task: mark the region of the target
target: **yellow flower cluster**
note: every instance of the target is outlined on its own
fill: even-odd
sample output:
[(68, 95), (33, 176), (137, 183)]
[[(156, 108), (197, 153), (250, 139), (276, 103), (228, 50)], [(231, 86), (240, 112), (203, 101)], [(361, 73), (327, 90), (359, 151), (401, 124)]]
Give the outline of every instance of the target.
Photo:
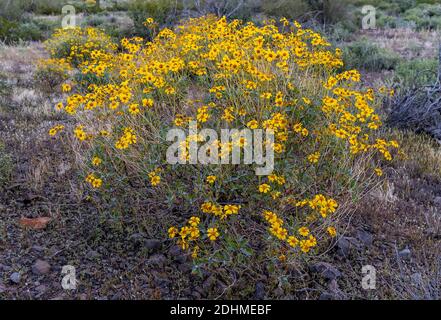
[(150, 182), (152, 186), (156, 186), (160, 183), (161, 179), (161, 177), (159, 175), (160, 171), (161, 173), (161, 168), (156, 168), (155, 170), (151, 171), (148, 175)]
[[(194, 216), (192, 216), (184, 226), (179, 229), (173, 226), (168, 229), (168, 237), (172, 239), (179, 235), (178, 244), (183, 250), (189, 249), (191, 242), (195, 242), (200, 239), (202, 230), (200, 227), (201, 218)], [(207, 238), (211, 241), (214, 241), (221, 235), (216, 227), (209, 227), (206, 231)], [(199, 245), (195, 244), (193, 248), (192, 254), (193, 258), (197, 258), (197, 254), (200, 249)]]
[(303, 253), (307, 253), (313, 248), (317, 245), (317, 241), (315, 237), (311, 233), (310, 235), (310, 230), (306, 227), (302, 227), (297, 230), (298, 235), (303, 238), (296, 237), (295, 235), (289, 235), (288, 229), (283, 227), (284, 223), (283, 219), (277, 216), (277, 214), (266, 209), (263, 213), (264, 218), (270, 225), (269, 231), (273, 235), (278, 239), (286, 242), (290, 247), (294, 248), (299, 247)]
[(324, 218), (326, 218), (328, 214), (334, 213), (336, 210), (338, 206), (337, 202), (335, 200), (330, 198), (328, 199), (323, 195), (322, 194), (318, 194), (311, 200), (303, 200), (296, 203), (297, 208), (298, 207), (303, 207), (307, 205), (312, 209), (320, 213), (320, 215)]
[(84, 126), (83, 125), (79, 125), (74, 129), (74, 133), (77, 139), (81, 141), (87, 140), (88, 136), (84, 130)]
[(53, 127), (49, 130), (49, 135), (51, 136), (55, 136), (56, 134), (64, 129), (64, 125), (57, 125)]
[(100, 188), (102, 185), (102, 179), (101, 179), (97, 177), (92, 173), (88, 175), (85, 180), (87, 182), (94, 188)]
[(223, 206), (212, 202), (204, 202), (201, 206), (201, 210), (203, 213), (212, 214), (217, 217), (218, 217), (222, 220), (227, 218), (228, 216), (238, 214), (241, 207), (240, 205), (228, 204)]
[(131, 145), (136, 143), (137, 142), (137, 138), (135, 134), (133, 129), (128, 127), (123, 129), (123, 134), (117, 142), (115, 143), (115, 147), (118, 149), (126, 149)]
[[(378, 152), (389, 161), (399, 143), (378, 138), (378, 128), (383, 124), (374, 109), (377, 94), (372, 89), (360, 90), (361, 75), (356, 69), (341, 72), (343, 65), (341, 49), (335, 49), (318, 33), (302, 27), (299, 23), (280, 19), (281, 29), (275, 21), (268, 21), (260, 26), (238, 20), (229, 21), (224, 17), (206, 16), (189, 20), (173, 29), (166, 28), (156, 33), (156, 23), (149, 17), (145, 22), (154, 38), (147, 42), (140, 37), (124, 38), (117, 44), (101, 31), (90, 28), (59, 29), (45, 44), (52, 57), (45, 63), (53, 64), (59, 61), (63, 72), (74, 70), (80, 86), (72, 79), (60, 88), (70, 95), (56, 106), (76, 118), (80, 124), (73, 131), (79, 141), (89, 140), (92, 147), (91, 159), (99, 149), (106, 153), (106, 167), (93, 157), (93, 170), (114, 170), (114, 174), (101, 175), (112, 180), (115, 190), (129, 173), (119, 169), (122, 162), (130, 169), (131, 176), (149, 180), (152, 187), (162, 184), (157, 199), (189, 199), (187, 209), (207, 213), (199, 217), (193, 216), (182, 228), (172, 227), (168, 230), (171, 239), (179, 235), (179, 245), (187, 251), (193, 241), (192, 256), (197, 257), (204, 244), (199, 242), (201, 231), (205, 230), (206, 238), (213, 241), (220, 237), (219, 230), (235, 219), (225, 219), (231, 216), (248, 219), (253, 213), (268, 209), (263, 215), (270, 225), (270, 233), (282, 243), (306, 253), (317, 246), (318, 232), (325, 230), (333, 238), (337, 233), (336, 227), (331, 227), (338, 205), (329, 195), (353, 190), (335, 190), (334, 185), (348, 185), (358, 178), (343, 166), (357, 160), (361, 153)], [(257, 178), (254, 173), (255, 166), (206, 166), (191, 164), (182, 167), (164, 163), (163, 159), (167, 146), (164, 134), (173, 127), (187, 128), (192, 119), (205, 128), (266, 129), (274, 133), (274, 143), (264, 140), (275, 152), (275, 174)], [(236, 135), (230, 142), (216, 140), (211, 143), (221, 158), (235, 146), (244, 147), (253, 142)], [(190, 142), (205, 142), (207, 138), (200, 134), (188, 134), (180, 146), (182, 159), (189, 160)], [(96, 189), (103, 181), (90, 174), (87, 180)], [(146, 171), (145, 167), (153, 164), (160, 169)], [(293, 210), (300, 214), (291, 220)], [(339, 183), (324, 183), (332, 179)], [(308, 216), (302, 211), (313, 211)], [(334, 173), (329, 169), (331, 162)]]
[(64, 58), (67, 62), (76, 66), (83, 63), (86, 66), (98, 65), (102, 56), (106, 52), (114, 52), (118, 47), (112, 42), (111, 37), (106, 34), (102, 31), (94, 28), (83, 28), (75, 27), (73, 28), (62, 28), (56, 30), (51, 38), (45, 42), (45, 47), (53, 57), (59, 57)]

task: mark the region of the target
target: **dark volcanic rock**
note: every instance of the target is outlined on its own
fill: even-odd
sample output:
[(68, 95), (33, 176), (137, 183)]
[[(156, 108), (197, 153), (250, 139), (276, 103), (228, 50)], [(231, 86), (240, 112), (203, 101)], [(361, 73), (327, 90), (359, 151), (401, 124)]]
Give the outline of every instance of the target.
[(15, 272), (10, 275), (10, 281), (16, 284), (20, 283), (21, 279), (21, 277), (20, 273), (16, 272)]
[(311, 266), (310, 269), (312, 273), (316, 273), (321, 275), (321, 276), (327, 280), (333, 280), (340, 277), (341, 276), (341, 272), (335, 267), (329, 263), (325, 262), (318, 262)]
[(49, 272), (51, 268), (50, 264), (46, 261), (42, 260), (37, 260), (32, 267), (32, 272), (37, 275), (43, 275), (49, 273)]

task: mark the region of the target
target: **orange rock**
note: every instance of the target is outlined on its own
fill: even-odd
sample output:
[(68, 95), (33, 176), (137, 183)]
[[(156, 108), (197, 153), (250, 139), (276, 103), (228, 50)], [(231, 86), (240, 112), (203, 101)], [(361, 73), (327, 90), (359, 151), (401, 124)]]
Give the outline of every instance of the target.
[(40, 230), (46, 228), (47, 224), (52, 220), (50, 217), (40, 217), (36, 218), (20, 218), (19, 223), (22, 227), (36, 230)]

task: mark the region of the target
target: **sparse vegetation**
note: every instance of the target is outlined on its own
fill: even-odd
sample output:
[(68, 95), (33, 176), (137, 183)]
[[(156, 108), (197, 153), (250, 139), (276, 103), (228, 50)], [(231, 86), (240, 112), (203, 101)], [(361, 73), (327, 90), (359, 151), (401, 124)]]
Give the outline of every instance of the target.
[(370, 71), (394, 70), (399, 60), (399, 56), (395, 53), (387, 49), (381, 48), (366, 39), (362, 39), (357, 41), (349, 43), (348, 45), (344, 47), (344, 59), (348, 68), (357, 68)]
[(10, 181), (12, 176), (13, 170), (13, 165), (11, 156), (6, 152), (5, 148), (4, 143), (0, 141), (0, 190), (6, 186)]
[(438, 60), (433, 58), (434, 59), (421, 59), (409, 61), (400, 61), (396, 68), (396, 72), (397, 82), (402, 84), (403, 88), (416, 87), (420, 87), (425, 85), (429, 85), (435, 83), (437, 78), (438, 64)]

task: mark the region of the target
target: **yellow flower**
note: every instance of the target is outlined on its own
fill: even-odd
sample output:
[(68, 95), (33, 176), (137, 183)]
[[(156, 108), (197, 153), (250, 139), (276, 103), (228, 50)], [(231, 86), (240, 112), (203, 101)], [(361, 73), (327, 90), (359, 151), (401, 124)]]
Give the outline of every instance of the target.
[(49, 130), (49, 135), (51, 136), (55, 136), (56, 134), (64, 129), (64, 125), (57, 125), (53, 127)]
[(193, 259), (197, 258), (200, 248), (197, 246), (196, 245), (193, 249), (191, 256)]
[(259, 192), (261, 193), (265, 193), (265, 194), (269, 192), (271, 188), (270, 185), (264, 183), (264, 184), (259, 185)]
[(179, 241), (177, 242), (179, 246), (180, 246), (182, 250), (187, 250), (189, 247), (188, 241), (187, 241), (183, 239), (179, 239)]
[(56, 110), (60, 110), (63, 109), (64, 106), (62, 102), (60, 102), (55, 106)]
[(271, 191), (271, 196), (274, 200), (278, 199), (281, 195), (281, 192), (279, 191), (273, 191), (272, 193)]
[(237, 214), (239, 212), (240, 206), (238, 205), (225, 205), (223, 208), (223, 210), (226, 215)]
[(205, 213), (211, 213), (214, 207), (213, 203), (211, 202), (204, 202), (201, 206), (201, 211)]
[(308, 236), (309, 232), (309, 229), (306, 227), (302, 227), (298, 229), (298, 231), (300, 235), (305, 237)]
[(302, 137), (303, 135), (304, 137), (308, 136), (309, 133), (308, 129), (304, 128), (301, 130)]
[(69, 92), (71, 91), (71, 87), (70, 85), (65, 83), (65, 84), (62, 85), (62, 91), (65, 92)]
[(270, 99), (272, 97), (272, 93), (268, 92), (264, 92), (266, 93), (262, 93), (260, 96), (261, 98), (266, 99)]
[(212, 175), (208, 176), (207, 175), (206, 181), (210, 184), (214, 184), (216, 180), (216, 176)]
[(102, 180), (98, 178), (95, 178), (92, 182), (93, 189), (94, 188), (100, 188), (102, 185)]
[(177, 235), (178, 231), (179, 230), (175, 227), (170, 227), (168, 230), (168, 232), (169, 238), (173, 238)]
[(177, 91), (172, 87), (168, 87), (165, 89), (165, 93), (169, 95), (173, 94)]
[(377, 176), (381, 177), (383, 174), (383, 173), (382, 169), (378, 168), (375, 168), (374, 171)]
[(318, 163), (320, 156), (320, 152), (316, 152), (314, 153), (309, 155), (307, 158), (310, 163)]
[(95, 166), (99, 166), (102, 162), (102, 161), (99, 157), (95, 156), (92, 160), (92, 164)]
[(79, 126), (78, 125), (74, 131), (74, 133), (78, 140), (83, 141), (87, 138), (87, 136), (83, 129), (83, 127), (84, 126), (80, 125)]
[(200, 234), (200, 230), (196, 227), (198, 226), (191, 226), (190, 231), (190, 235), (189, 239), (191, 240), (195, 240), (199, 238)]
[(145, 107), (152, 107), (154, 103), (154, 100), (149, 98), (146, 98), (142, 100), (142, 105)]
[(219, 233), (217, 228), (208, 228), (207, 233), (207, 237), (208, 235), (209, 240), (214, 241), (218, 238), (220, 234)]
[(139, 113), (140, 113), (139, 105), (137, 104), (132, 104), (128, 107), (130, 108), (128, 109), (131, 114), (135, 115)]
[(310, 105), (311, 104), (311, 100), (305, 97), (303, 97), (302, 100), (303, 100), (305, 104)]
[(250, 129), (257, 129), (258, 127), (258, 122), (256, 120), (252, 120), (248, 122), (247, 125)]
[(287, 242), (291, 247), (296, 247), (298, 245), (299, 241), (295, 236), (289, 236)]
[(331, 226), (330, 225), (327, 229), (328, 234), (332, 237), (335, 237), (336, 235), (336, 231), (335, 227)]
[(194, 227), (197, 227), (198, 226), (200, 222), (200, 218), (198, 217), (192, 216), (189, 220), (189, 224)]
[(150, 180), (152, 186), (155, 186), (159, 184), (161, 179), (160, 176), (156, 175), (155, 175), (151, 177)]
[(300, 247), (302, 252), (307, 253), (310, 251), (310, 247), (308, 241), (309, 240), (301, 240), (300, 243)]
[(144, 23), (144, 24), (149, 25), (154, 23), (154, 19), (150, 17), (146, 19)]
[(285, 177), (281, 176), (278, 176), (276, 180), (279, 185), (283, 185), (287, 182), (286, 181)]

